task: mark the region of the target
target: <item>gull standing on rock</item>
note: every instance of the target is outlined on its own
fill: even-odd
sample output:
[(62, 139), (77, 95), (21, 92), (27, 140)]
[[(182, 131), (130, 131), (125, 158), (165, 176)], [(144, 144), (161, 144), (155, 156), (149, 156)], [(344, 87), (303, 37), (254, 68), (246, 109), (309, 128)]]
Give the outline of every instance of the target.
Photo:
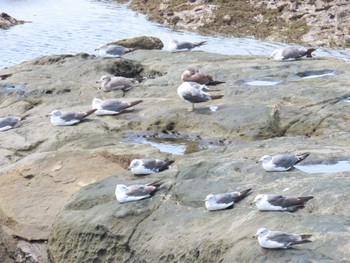
[(224, 83), (226, 82), (221, 81), (215, 81), (211, 75), (199, 73), (198, 69), (191, 67), (190, 67), (183, 72), (181, 76), (181, 80), (185, 82), (196, 82), (200, 84), (209, 85), (216, 85)]
[(267, 171), (271, 172), (272, 171), (285, 171), (289, 170), (294, 167), (293, 166), (302, 161), (309, 156), (309, 153), (302, 153), (304, 154), (294, 155), (273, 155), (275, 156), (266, 155), (262, 156), (259, 161), (263, 162), (262, 163), (263, 168)]
[(51, 116), (50, 120), (53, 126), (66, 126), (73, 125), (80, 122), (82, 120), (96, 111), (98, 109), (93, 109), (86, 112), (62, 112), (58, 110), (56, 110), (52, 111), (49, 115), (46, 116)]
[(274, 51), (273, 52), (269, 58), (270, 59), (271, 58), (274, 60), (278, 61), (289, 60), (293, 60), (300, 59), (305, 56), (306, 57), (312, 57), (312, 52), (313, 52), (317, 49), (313, 48), (305, 49), (307, 48), (302, 48), (286, 47), (288, 48), (278, 49)]
[(180, 98), (187, 102), (192, 104), (192, 108), (189, 108), (188, 111), (193, 111), (194, 109), (194, 103), (199, 103), (208, 101), (213, 100), (220, 99), (225, 95), (211, 95), (205, 92), (206, 91), (219, 91), (217, 90), (210, 90), (206, 85), (202, 85), (195, 82), (184, 82), (178, 87), (177, 92)]
[(234, 204), (243, 199), (250, 193), (251, 189), (252, 188), (250, 188), (240, 192), (233, 192), (214, 194), (209, 194), (205, 199), (205, 206), (207, 210), (212, 211), (226, 209), (232, 207)]
[(139, 83), (136, 79), (132, 78), (121, 77), (121, 76), (112, 77), (105, 75), (103, 76), (102, 76), (100, 80), (96, 81), (96, 83), (101, 83), (101, 87), (103, 91), (108, 92), (112, 91), (113, 90), (121, 90), (123, 93), (123, 97), (125, 96), (125, 92), (129, 90), (134, 86), (132, 85)]
[(261, 247), (266, 248), (270, 248), (274, 249), (277, 248), (281, 248), (285, 249), (290, 248), (294, 245), (312, 242), (312, 241), (308, 239), (313, 235), (307, 234), (299, 235), (297, 234), (285, 232), (277, 231), (271, 231), (265, 228), (260, 228), (257, 232), (254, 237), (258, 237), (258, 240)]
[(122, 101), (117, 99), (113, 99), (103, 100), (96, 98), (94, 98), (92, 103), (92, 107), (93, 109), (97, 109), (95, 113), (97, 115), (113, 115), (118, 114), (122, 112), (128, 108), (132, 107), (144, 101), (140, 100), (130, 102)]
[(123, 184), (117, 184), (115, 192), (116, 197), (119, 202), (122, 203), (141, 200), (144, 199), (151, 197), (159, 188), (162, 185), (161, 180), (160, 180), (144, 185), (135, 185), (127, 186)]
[(20, 121), (24, 120), (31, 114), (27, 114), (20, 117), (14, 117), (10, 116), (8, 117), (4, 117), (0, 118), (0, 131), (4, 131), (17, 127), (20, 123)]
[(158, 159), (135, 159), (133, 160), (132, 160), (129, 167), (127, 168), (129, 169), (136, 175), (146, 175), (151, 174), (158, 173), (165, 170), (170, 169), (170, 165), (176, 161), (172, 160), (167, 160), (163, 161)]
[(108, 44), (104, 44), (99, 46), (94, 50), (97, 51), (98, 51), (100, 56), (105, 57), (120, 57), (127, 53), (129, 53), (136, 50), (135, 48), (127, 48), (123, 46), (119, 45)]
[(199, 47), (205, 44), (208, 41), (194, 42), (180, 42), (176, 40), (172, 39), (169, 43), (168, 45), (168, 49), (170, 52), (179, 51), (185, 51), (185, 50), (189, 51), (196, 47)]
[(293, 212), (299, 209), (300, 208), (304, 208), (306, 203), (310, 200), (314, 198), (313, 196), (299, 197), (288, 197), (283, 195), (273, 194), (260, 194), (255, 197), (253, 203), (255, 203), (258, 209), (264, 211), (284, 211)]

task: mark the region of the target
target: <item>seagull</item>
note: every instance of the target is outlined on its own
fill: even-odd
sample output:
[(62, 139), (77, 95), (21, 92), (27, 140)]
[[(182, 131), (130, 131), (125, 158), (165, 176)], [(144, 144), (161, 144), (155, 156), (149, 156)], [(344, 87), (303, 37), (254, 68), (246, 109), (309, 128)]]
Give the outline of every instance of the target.
[(268, 59), (272, 58), (273, 60), (280, 61), (294, 59), (294, 60), (299, 59), (305, 56), (306, 57), (312, 57), (312, 52), (313, 52), (317, 49), (315, 48), (310, 48), (308, 49), (302, 48), (286, 47), (288, 48), (278, 49), (274, 50), (270, 57)]
[(187, 50), (191, 50), (196, 47), (199, 47), (205, 44), (208, 41), (194, 42), (179, 42), (176, 40), (173, 39), (169, 42), (168, 47), (169, 51), (173, 52), (176, 51)]
[(247, 196), (251, 190), (251, 188), (238, 192), (232, 192), (215, 194), (211, 194), (207, 195), (204, 201), (205, 201), (205, 207), (210, 211), (220, 210), (232, 207), (233, 205)]
[(31, 114), (27, 114), (20, 117), (12, 117), (14, 116), (4, 117), (0, 118), (0, 131), (4, 131), (17, 127), (20, 123), (20, 121), (24, 120)]
[(119, 202), (122, 203), (133, 201), (137, 201), (143, 199), (149, 198), (150, 197), (154, 194), (156, 190), (158, 190), (161, 185), (161, 180), (160, 180), (144, 185), (135, 185), (127, 186), (123, 184), (117, 184), (115, 192), (116, 197)]
[(170, 165), (176, 161), (172, 160), (167, 160), (163, 161), (158, 159), (135, 159), (133, 160), (132, 160), (129, 167), (127, 168), (129, 169), (136, 175), (146, 175), (151, 174), (158, 173), (165, 170), (170, 169)]
[(275, 156), (266, 155), (262, 156), (259, 161), (263, 162), (262, 163), (263, 168), (267, 171), (285, 171), (290, 170), (293, 166), (302, 161), (309, 156), (309, 153), (302, 153), (304, 154), (292, 155), (273, 155)]
[(136, 79), (132, 78), (129, 78), (120, 76), (112, 77), (105, 75), (103, 76), (102, 76), (100, 80), (96, 81), (96, 83), (101, 83), (101, 87), (105, 92), (109, 92), (112, 90), (121, 90), (123, 93), (123, 97), (125, 96), (125, 92), (131, 89), (133, 85), (139, 83)]
[(219, 91), (217, 90), (210, 90), (206, 85), (202, 85), (195, 82), (184, 82), (178, 87), (177, 92), (180, 98), (187, 102), (192, 104), (192, 108), (189, 108), (188, 111), (193, 111), (194, 109), (194, 103), (198, 103), (205, 102), (211, 100), (220, 99), (225, 95), (211, 95), (205, 92), (206, 91)]
[(314, 198), (313, 196), (299, 197), (288, 197), (283, 195), (273, 194), (260, 194), (255, 197), (253, 203), (255, 203), (258, 209), (264, 211), (284, 211), (293, 212), (300, 208), (304, 208), (306, 203), (310, 200)]
[(94, 98), (92, 104), (92, 108), (96, 109), (98, 110), (94, 113), (97, 115), (113, 115), (118, 114), (125, 110), (126, 109), (134, 106), (144, 101), (140, 100), (130, 102), (122, 101), (117, 99), (113, 99), (103, 100), (96, 98)]
[(100, 56), (107, 57), (120, 57), (127, 53), (129, 53), (136, 50), (135, 48), (127, 48), (123, 46), (119, 45), (107, 44), (102, 44), (95, 49), (95, 51), (98, 51)]
[(283, 248), (285, 249), (290, 248), (294, 245), (312, 242), (312, 241), (308, 239), (313, 235), (308, 234), (300, 235), (292, 233), (277, 231), (271, 231), (265, 228), (260, 228), (257, 232), (254, 237), (258, 237), (258, 240), (261, 247), (266, 248)]
[(56, 110), (52, 111), (49, 115), (46, 116), (51, 116), (50, 120), (53, 126), (66, 126), (73, 125), (80, 122), (83, 119), (95, 112), (98, 109), (93, 109), (86, 112), (62, 112), (58, 110)]
[(212, 76), (207, 74), (203, 74), (198, 72), (198, 69), (191, 67), (190, 67), (183, 72), (181, 76), (181, 80), (185, 82), (196, 82), (200, 84), (208, 85), (216, 85), (224, 83), (226, 83), (222, 81), (218, 81), (214, 80)]

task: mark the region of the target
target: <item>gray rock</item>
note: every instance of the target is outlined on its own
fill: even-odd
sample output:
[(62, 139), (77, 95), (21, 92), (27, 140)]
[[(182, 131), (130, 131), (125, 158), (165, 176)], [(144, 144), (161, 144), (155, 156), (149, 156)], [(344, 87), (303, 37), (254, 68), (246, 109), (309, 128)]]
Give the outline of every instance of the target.
[[(318, 260), (342, 261), (350, 257), (347, 247), (349, 184), (347, 172), (306, 174), (296, 169), (286, 173), (265, 173), (257, 160), (265, 154), (310, 152), (305, 164), (350, 158), (350, 151), (347, 145), (349, 130), (347, 123), (348, 103), (341, 99), (350, 96), (348, 89), (350, 65), (332, 58), (315, 58), (289, 62), (270, 61), (265, 57), (227, 56), (194, 51), (174, 53), (156, 50), (139, 51), (121, 58), (99, 58), (85, 54), (43, 57), (0, 71), (0, 75), (14, 73), (11, 77), (0, 81), (0, 85), (13, 81), (28, 88), (19, 96), (9, 91), (0, 92), (0, 115), (32, 113), (18, 128), (0, 133), (0, 152), (3, 156), (0, 166), (0, 216), (3, 232), (0, 231), (0, 243), (10, 244), (6, 251), (16, 251), (18, 243), (14, 236), (35, 243), (48, 241), (49, 254), (53, 262), (283, 262), (292, 257), (298, 261)], [(89, 110), (94, 97), (116, 98), (120, 93), (106, 94), (96, 89), (95, 81), (103, 75), (119, 70), (123, 74), (138, 74), (147, 78), (126, 94), (125, 100), (143, 99), (138, 109), (115, 116), (100, 117), (92, 115), (85, 121), (72, 127), (53, 127), (45, 116), (54, 109), (75, 110)], [(233, 210), (210, 213), (204, 208), (204, 200), (206, 194), (240, 190), (253, 187), (252, 200), (257, 193), (275, 193), (309, 195), (315, 196), (304, 209), (293, 214), (263, 213), (250, 204), (250, 197), (237, 204)], [(180, 74), (188, 67), (198, 67), (200, 71), (227, 83), (220, 85), (222, 100), (202, 103), (191, 114), (185, 110), (189, 106), (178, 97), (176, 90), (181, 83)], [(222, 141), (222, 145), (182, 156), (171, 156), (148, 144), (136, 144), (125, 139), (129, 134), (160, 134), (164, 131), (178, 135), (190, 135), (199, 142), (209, 139)], [(314, 235), (314, 242), (292, 251), (264, 251), (252, 237), (259, 227)], [(143, 201), (120, 204), (115, 200), (114, 191), (116, 183), (145, 183), (163, 179), (164, 187), (151, 198)], [(126, 170), (131, 159), (144, 157), (176, 159), (172, 169), (148, 177), (137, 178)], [(274, 86), (250, 86), (256, 81), (283, 81)], [(317, 73), (319, 78), (304, 78)], [(211, 111), (209, 106), (217, 106), (217, 111)]]

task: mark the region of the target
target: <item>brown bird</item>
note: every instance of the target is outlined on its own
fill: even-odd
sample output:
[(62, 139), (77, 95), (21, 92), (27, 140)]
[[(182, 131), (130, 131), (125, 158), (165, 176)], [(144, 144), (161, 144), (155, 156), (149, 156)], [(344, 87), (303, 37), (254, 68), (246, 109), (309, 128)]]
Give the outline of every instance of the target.
[(136, 79), (132, 78), (128, 78), (120, 76), (112, 77), (105, 75), (103, 76), (102, 76), (100, 80), (96, 81), (97, 83), (101, 83), (101, 87), (103, 91), (109, 92), (113, 90), (121, 90), (123, 93), (123, 97), (125, 96), (125, 92), (129, 90), (134, 86), (132, 85), (139, 83)]
[(222, 81), (218, 81), (214, 80), (212, 76), (207, 74), (199, 73), (198, 69), (191, 67), (190, 67), (183, 72), (181, 76), (181, 80), (185, 82), (196, 82), (200, 84), (208, 85), (208, 86), (212, 85), (212, 86), (224, 83), (226, 83)]

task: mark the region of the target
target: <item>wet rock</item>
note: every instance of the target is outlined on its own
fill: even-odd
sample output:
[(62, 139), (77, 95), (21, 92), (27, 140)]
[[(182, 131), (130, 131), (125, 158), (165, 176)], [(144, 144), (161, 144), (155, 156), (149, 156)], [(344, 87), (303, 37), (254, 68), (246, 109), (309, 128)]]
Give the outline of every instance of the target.
[(12, 17), (6, 13), (2, 12), (4, 13), (0, 13), (0, 29), (5, 29), (11, 26), (25, 23), (25, 21), (16, 19)]
[[(349, 135), (348, 120), (348, 103), (341, 100), (350, 96), (348, 89), (350, 66), (340, 60), (328, 58), (316, 58), (287, 62), (268, 61), (266, 57), (229, 56), (200, 52), (184, 52), (172, 53), (160, 50), (140, 50), (121, 58), (103, 58), (81, 54), (74, 56), (52, 56), (40, 58), (0, 71), (0, 75), (13, 73), (11, 78), (0, 81), (1, 86), (12, 80), (33, 92), (19, 98), (9, 93), (0, 93), (0, 116), (31, 114), (19, 127), (0, 133), (0, 201), (0, 244), (6, 244), (6, 250), (0, 250), (1, 255), (14, 257), (19, 238), (34, 244), (47, 241), (50, 256), (53, 262), (125, 262), (129, 261), (158, 262), (176, 261), (181, 262), (237, 262), (282, 261), (286, 258), (340, 261), (348, 257), (348, 220), (349, 181), (346, 172), (327, 174), (305, 174), (295, 169), (287, 173), (266, 173), (256, 161), (265, 154), (310, 152), (310, 163), (325, 159), (343, 160), (350, 156), (350, 151), (346, 143)], [(117, 74), (142, 74), (153, 77), (144, 80), (126, 94), (125, 100), (143, 99), (139, 107), (115, 116), (90, 116), (78, 125), (54, 128), (46, 115), (55, 109), (68, 110), (89, 110), (93, 98), (121, 98), (119, 93), (104, 93), (96, 88), (96, 81), (100, 76), (120, 70)], [(240, 203), (232, 210), (213, 214), (205, 210), (203, 200), (207, 194), (253, 188), (253, 195), (264, 192), (315, 196), (308, 207), (295, 214), (261, 213), (249, 205), (249, 199)], [(188, 104), (179, 98), (176, 90), (181, 83), (180, 74), (190, 66), (226, 82), (221, 87), (222, 100), (197, 104), (194, 112), (187, 112)], [(167, 154), (148, 144), (135, 144), (125, 140), (125, 135), (146, 133), (159, 137), (163, 132), (206, 141), (230, 142), (218, 147), (204, 149), (181, 156)], [(294, 251), (262, 251), (251, 237), (259, 227), (295, 232), (309, 232), (314, 235), (314, 242)], [(115, 200), (114, 191), (117, 182), (128, 184), (152, 182), (160, 179), (164, 180), (164, 187), (150, 199), (121, 205)], [(158, 174), (137, 178), (125, 169), (132, 158), (151, 158), (176, 159), (173, 168)], [(253, 86), (242, 84), (251, 79), (258, 80), (270, 79), (283, 81), (273, 86)], [(321, 73), (322, 77), (306, 78), (315, 73)], [(212, 106), (217, 107), (216, 111), (210, 111)], [(336, 75), (326, 75), (334, 71)]]
[(164, 45), (163, 45), (162, 41), (158, 38), (149, 36), (140, 36), (142, 37), (137, 37), (125, 39), (120, 40), (109, 43), (110, 44), (122, 45), (122, 46), (130, 48), (145, 49), (162, 49)]

